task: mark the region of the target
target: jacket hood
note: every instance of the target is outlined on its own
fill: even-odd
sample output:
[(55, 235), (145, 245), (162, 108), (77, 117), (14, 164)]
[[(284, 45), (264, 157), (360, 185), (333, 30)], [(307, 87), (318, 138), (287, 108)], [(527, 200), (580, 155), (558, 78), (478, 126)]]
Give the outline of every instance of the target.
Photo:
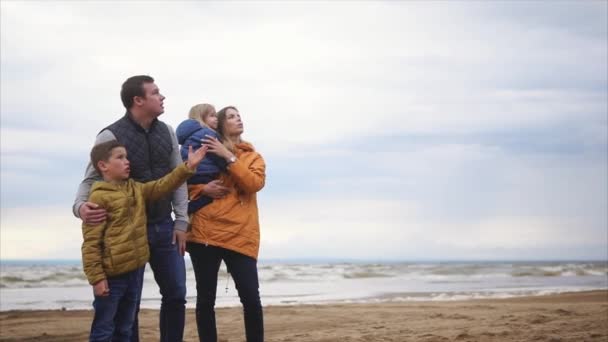
[(253, 145), (247, 142), (241, 142), (237, 144), (235, 144), (235, 147), (245, 152), (251, 152), (255, 151)]
[(191, 119), (187, 119), (178, 125), (176, 132), (176, 136), (180, 145), (183, 145), (188, 138), (197, 131), (204, 128), (197, 120)]

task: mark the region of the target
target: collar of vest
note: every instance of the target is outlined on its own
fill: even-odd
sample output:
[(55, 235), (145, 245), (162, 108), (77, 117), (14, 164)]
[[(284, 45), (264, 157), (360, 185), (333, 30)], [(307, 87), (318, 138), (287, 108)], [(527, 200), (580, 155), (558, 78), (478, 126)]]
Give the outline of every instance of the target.
[(144, 128), (132, 118), (133, 114), (129, 111), (127, 110), (124, 117), (126, 120), (128, 122), (134, 126), (134, 128), (142, 132), (147, 132), (151, 130), (156, 126), (158, 122), (158, 118), (154, 118), (150, 126), (147, 130)]

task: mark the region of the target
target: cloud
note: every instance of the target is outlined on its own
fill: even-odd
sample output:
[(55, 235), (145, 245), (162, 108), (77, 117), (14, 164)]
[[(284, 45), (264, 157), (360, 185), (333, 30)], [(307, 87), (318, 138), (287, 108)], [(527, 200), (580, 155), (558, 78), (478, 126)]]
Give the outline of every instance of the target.
[[(39, 115), (53, 109), (51, 127), (58, 127), (78, 120), (85, 127), (101, 127), (123, 111), (117, 97), (120, 82), (133, 72), (150, 73), (157, 78), (162, 91), (168, 96), (165, 120), (175, 126), (185, 115), (192, 104), (203, 101), (236, 105), (243, 109), (248, 131), (256, 140), (272, 149), (278, 139), (282, 145), (293, 147), (312, 142), (331, 142), (336, 136), (346, 137), (365, 132), (372, 127), (400, 132), (456, 130), (483, 130), (489, 127), (515, 126), (560, 119), (574, 111), (587, 115), (597, 114), (606, 101), (605, 91), (596, 96), (570, 89), (559, 91), (551, 90), (557, 86), (591, 82), (600, 90), (606, 87), (605, 41), (565, 32), (551, 20), (538, 32), (519, 25), (519, 17), (504, 17), (500, 25), (493, 23), (494, 17), (469, 17), (488, 10), (483, 6), (444, 6), (389, 3), (353, 3), (324, 6), (298, 4), (258, 6), (202, 6), (186, 3), (186, 9), (157, 3), (142, 9), (139, 4), (122, 4), (115, 6), (64, 3), (60, 6), (9, 3), (6, 8), (3, 36), (3, 69), (25, 76), (3, 79), (11, 87), (3, 87), (3, 112), (15, 112), (20, 118), (38, 122)], [(136, 8), (150, 24), (142, 34), (134, 30), (129, 13)], [(80, 54), (57, 48), (68, 41), (79, 41)], [(375, 25), (360, 25), (369, 18), (369, 12), (384, 18)], [(178, 22), (154, 19), (178, 14)], [(66, 97), (88, 105), (75, 107)], [(42, 97), (41, 101), (31, 101), (31, 94)], [(532, 86), (534, 90), (517, 90), (526, 85)], [(530, 9), (541, 15), (542, 7)], [(588, 62), (579, 63), (581, 53)], [(104, 20), (110, 15), (113, 19), (111, 24)], [(432, 21), (419, 20), (427, 15)]]
[[(33, 233), (38, 224), (61, 227), (69, 225), (71, 200), (80, 180), (96, 133), (125, 113), (118, 96), (122, 81), (133, 74), (152, 74), (166, 98), (162, 120), (176, 127), (193, 104), (237, 105), (243, 115), (246, 139), (252, 141), (268, 163), (268, 184), (260, 195), (266, 254), (420, 257), (430, 254), (440, 257), (534, 255), (536, 248), (527, 242), (541, 240), (537, 254), (555, 255), (570, 230), (580, 230), (581, 240), (573, 241), (571, 255), (582, 255), (593, 239), (605, 247), (606, 211), (606, 155), (608, 147), (608, 89), (607, 5), (603, 2), (565, 3), (421, 3), (417, 2), (261, 3), (169, 3), (23, 2), (2, 2), (0, 79), (2, 211), (40, 212), (40, 218), (30, 222), (2, 221), (3, 247), (27, 238), (18, 228)], [(453, 226), (462, 238), (445, 240)], [(57, 237), (56, 244), (73, 245), (73, 240)], [(75, 249), (64, 254), (77, 257)], [(59, 255), (49, 249), (44, 255)]]
[[(587, 252), (593, 257), (603, 257), (608, 223), (606, 190), (607, 182), (606, 146), (592, 159), (582, 152), (569, 153), (540, 151), (520, 152), (501, 145), (428, 141), (405, 143), (393, 137), (391, 146), (376, 152), (377, 146), (386, 146), (382, 141), (368, 147), (341, 145), (345, 151), (314, 157), (310, 154), (284, 161), (290, 166), (278, 166), (277, 174), (290, 168), (292, 176), (285, 179), (269, 177), (266, 188), (260, 195), (259, 203), (261, 212), (265, 255), (290, 255), (298, 257), (309, 257), (320, 254), (329, 257), (365, 255), (398, 258), (460, 258), (517, 258), (522, 255), (551, 258), (579, 258)], [(311, 161), (317, 168), (305, 168)]]
[(72, 216), (65, 215), (65, 209), (61, 206), (46, 206), (42, 207), (32, 206), (25, 208), (15, 208), (9, 209), (3, 206), (1, 220), (0, 258), (4, 260), (9, 259), (62, 259), (67, 258), (78, 259), (80, 255), (80, 248), (82, 241), (82, 235), (80, 227), (80, 221)]
[(268, 202), (262, 210), (262, 258), (334, 258), (416, 260), (467, 260), (476, 259), (495, 260), (502, 259), (512, 260), (528, 258), (541, 259), (555, 259), (606, 258), (605, 231), (587, 229), (580, 220), (565, 220), (554, 217), (524, 216), (496, 216), (468, 222), (453, 220), (430, 220), (419, 215), (416, 210), (399, 201), (341, 200), (305, 200), (283, 199), (288, 205)]

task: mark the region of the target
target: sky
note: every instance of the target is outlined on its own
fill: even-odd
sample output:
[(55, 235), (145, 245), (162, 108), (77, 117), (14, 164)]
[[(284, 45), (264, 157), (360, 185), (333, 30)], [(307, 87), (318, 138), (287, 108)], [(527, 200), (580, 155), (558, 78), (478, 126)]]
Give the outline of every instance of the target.
[(82, 235), (79, 220), (72, 215), (71, 206), (97, 132), (125, 114), (119, 96), (121, 82), (132, 75), (151, 74), (166, 99), (162, 120), (175, 128), (196, 103), (212, 103), (219, 109), (230, 104), (239, 108), (245, 127), (243, 138), (253, 143), (267, 163), (266, 186), (258, 195), (261, 229), (260, 259), (471, 260), (568, 259), (608, 259), (608, 4), (604, 1), (434, 1), (338, 1), (165, 2), (159, 1), (5, 1), (0, 2), (0, 149), (0, 259), (79, 259)]

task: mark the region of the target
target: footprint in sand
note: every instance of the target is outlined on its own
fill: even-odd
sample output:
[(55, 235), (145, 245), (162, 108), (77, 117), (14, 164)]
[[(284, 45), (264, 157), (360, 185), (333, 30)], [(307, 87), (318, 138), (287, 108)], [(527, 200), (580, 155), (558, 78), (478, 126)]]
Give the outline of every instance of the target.
[(445, 337), (431, 334), (425, 334), (423, 335), (419, 335), (416, 340), (416, 341), (433, 342), (440, 342), (449, 341), (451, 340)]
[(531, 317), (528, 322), (532, 324), (540, 324), (548, 322), (552, 320), (552, 319), (547, 316), (543, 315), (536, 315), (532, 317)]
[(563, 309), (558, 309), (554, 311), (554, 312), (562, 316), (567, 316), (575, 314), (573, 311), (571, 311)]
[(457, 341), (473, 339), (474, 337), (471, 335), (465, 332), (456, 336), (455, 339)]

